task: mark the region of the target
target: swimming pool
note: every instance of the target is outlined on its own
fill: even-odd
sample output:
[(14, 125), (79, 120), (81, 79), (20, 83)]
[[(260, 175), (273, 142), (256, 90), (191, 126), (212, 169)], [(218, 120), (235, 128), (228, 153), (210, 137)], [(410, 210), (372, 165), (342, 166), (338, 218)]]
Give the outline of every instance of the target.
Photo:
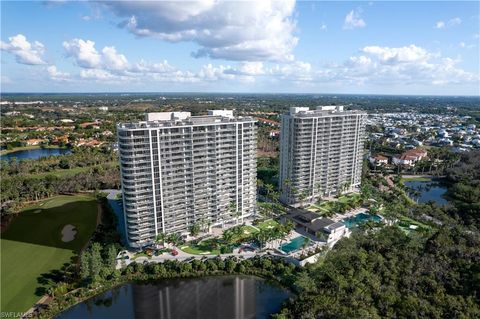
[(367, 221), (371, 221), (378, 222), (382, 220), (381, 216), (362, 213), (357, 214), (357, 215), (344, 220), (343, 222), (346, 226), (348, 228), (353, 228), (358, 226), (358, 225)]
[(293, 239), (289, 242), (281, 245), (279, 249), (286, 253), (288, 253), (287, 254), (293, 251), (297, 250), (302, 247), (302, 246), (306, 239), (306, 237), (301, 236)]

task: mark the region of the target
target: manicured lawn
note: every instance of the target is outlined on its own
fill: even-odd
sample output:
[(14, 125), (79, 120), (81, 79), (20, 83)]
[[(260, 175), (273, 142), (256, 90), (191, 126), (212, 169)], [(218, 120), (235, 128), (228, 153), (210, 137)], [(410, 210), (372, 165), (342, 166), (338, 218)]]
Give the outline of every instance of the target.
[(360, 195), (358, 194), (349, 194), (351, 195), (347, 195), (339, 197), (338, 201), (344, 203), (348, 203), (359, 199), (360, 197)]
[(216, 255), (221, 253), (219, 247), (213, 248), (212, 241), (216, 239), (207, 239), (195, 245), (188, 245), (182, 246), (181, 250), (187, 253), (199, 255), (212, 254)]
[[(1, 306), (2, 312), (23, 312), (29, 309), (42, 295), (42, 285), (37, 281), (42, 275), (61, 268), (64, 264), (69, 262), (87, 242), (95, 229), (97, 214), (97, 201), (89, 196), (76, 195), (78, 196), (59, 196), (29, 207), (22, 212), (2, 235), (1, 244)], [(74, 239), (69, 242), (63, 242), (61, 232), (64, 226), (69, 224), (73, 225), (77, 231)]]
[(249, 225), (247, 225), (242, 227), (243, 233), (243, 234), (248, 235), (258, 232), (259, 231), (255, 228)]
[(419, 228), (430, 229), (432, 228), (430, 226), (417, 221), (412, 219), (408, 217), (402, 216), (400, 219), (401, 222), (406, 223), (412, 225), (418, 226)]
[(270, 229), (276, 227), (278, 224), (279, 223), (273, 220), (274, 219), (269, 219), (255, 226), (260, 229)]
[[(195, 245), (190, 244), (186, 244), (180, 247), (181, 250), (187, 253), (199, 255), (213, 254), (215, 255), (220, 254), (220, 248), (226, 244), (217, 238), (212, 238), (210, 239), (206, 239)], [(258, 231), (257, 229), (248, 225), (244, 225), (246, 226), (241, 226), (242, 234), (238, 236), (233, 236), (230, 243), (236, 243), (240, 241), (248, 238)], [(272, 222), (277, 223), (272, 220), (266, 222)], [(218, 242), (214, 245), (214, 241)]]
[[(323, 201), (319, 205), (315, 204), (311, 204), (308, 209), (309, 211), (316, 212), (320, 214), (325, 213), (330, 213), (334, 207), (336, 201)], [(361, 197), (360, 196), (359, 194), (348, 194), (350, 195), (345, 195), (341, 196), (338, 198), (338, 202), (345, 203), (349, 203), (357, 200)]]

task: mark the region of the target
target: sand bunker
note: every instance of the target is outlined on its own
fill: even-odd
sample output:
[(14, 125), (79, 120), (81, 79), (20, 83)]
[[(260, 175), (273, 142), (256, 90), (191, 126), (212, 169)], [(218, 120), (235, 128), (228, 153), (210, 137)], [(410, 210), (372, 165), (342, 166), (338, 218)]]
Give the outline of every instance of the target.
[(74, 225), (69, 224), (65, 226), (64, 227), (62, 230), (62, 236), (61, 240), (64, 242), (69, 242), (75, 239), (75, 236), (77, 232)]

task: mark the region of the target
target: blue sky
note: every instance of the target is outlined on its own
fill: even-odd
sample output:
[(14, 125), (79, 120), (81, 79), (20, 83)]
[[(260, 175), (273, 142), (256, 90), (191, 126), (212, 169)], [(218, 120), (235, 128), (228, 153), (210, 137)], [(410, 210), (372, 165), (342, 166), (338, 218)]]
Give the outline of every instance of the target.
[(206, 0), (199, 2), (141, 2), (5, 1), (1, 1), (1, 92), (130, 92), (134, 91), (239, 92), (402, 94), (453, 95), (480, 95), (479, 36), (480, 15), (479, 2), (412, 2), (372, 1), (368, 2), (280, 1), (242, 2)]

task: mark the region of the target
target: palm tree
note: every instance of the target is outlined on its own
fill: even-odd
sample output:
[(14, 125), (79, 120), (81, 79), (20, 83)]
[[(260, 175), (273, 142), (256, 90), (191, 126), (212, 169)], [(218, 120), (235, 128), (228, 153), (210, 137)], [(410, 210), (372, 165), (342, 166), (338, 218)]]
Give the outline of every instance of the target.
[(165, 246), (165, 240), (167, 239), (167, 235), (163, 232), (161, 233), (160, 233), (156, 236), (155, 240), (158, 244), (158, 242), (162, 242), (162, 246)]
[(235, 216), (237, 225), (238, 223), (238, 218), (239, 216), (236, 203), (232, 201), (229, 205), (229, 211), (231, 216)]
[(267, 197), (270, 198), (270, 195), (273, 190), (274, 192), (274, 186), (271, 184), (266, 184), (265, 186), (267, 193)]
[(168, 241), (174, 245), (175, 246), (176, 246), (180, 243), (181, 239), (179, 234), (175, 233), (173, 233), (168, 236)]
[(257, 188), (260, 189), (264, 187), (264, 182), (260, 179), (257, 178), (256, 182), (257, 184)]
[(278, 192), (274, 191), (272, 191), (270, 195), (271, 198), (274, 203), (278, 203), (279, 199), (280, 196)]
[(189, 231), (190, 231), (190, 235), (193, 237), (197, 236), (199, 234), (200, 230), (201, 229), (199, 224), (195, 223), (191, 225)]
[(303, 243), (302, 244), (302, 254), (304, 254), (304, 251), (306, 247), (308, 247), (311, 241), (309, 237), (305, 237), (305, 239)]
[(223, 232), (222, 237), (223, 241), (227, 243), (231, 243), (230, 242), (233, 238), (234, 235), (232, 231), (228, 229)]

